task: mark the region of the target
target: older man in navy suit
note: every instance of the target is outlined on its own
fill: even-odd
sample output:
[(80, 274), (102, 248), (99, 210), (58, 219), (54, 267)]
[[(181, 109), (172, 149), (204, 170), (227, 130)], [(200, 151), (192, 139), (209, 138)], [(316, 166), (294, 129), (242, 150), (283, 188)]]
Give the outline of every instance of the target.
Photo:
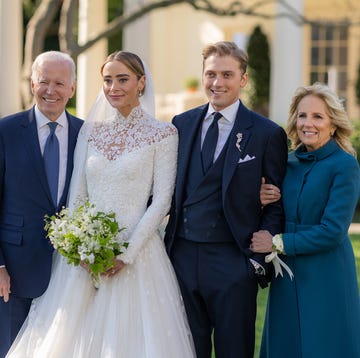
[(5, 356), (28, 314), (32, 299), (43, 294), (48, 285), (51, 271), (53, 248), (45, 236), (44, 225), (44, 216), (53, 214), (65, 205), (73, 164), (73, 155), (78, 133), (82, 124), (81, 120), (70, 115), (65, 109), (68, 100), (73, 96), (75, 89), (75, 64), (69, 55), (56, 51), (50, 51), (39, 55), (35, 60), (32, 67), (31, 87), (36, 103), (32, 109), (0, 119), (0, 298), (0, 344), (0, 358)]
[(175, 191), (165, 238), (167, 249), (177, 275), (195, 344), (198, 358), (211, 358), (213, 333), (216, 358), (253, 358), (256, 309), (256, 298), (259, 284), (264, 288), (271, 274), (271, 266), (264, 262), (264, 255), (254, 255), (249, 247), (253, 232), (263, 229), (275, 234), (281, 232), (283, 221), (283, 212), (280, 202), (262, 208), (259, 195), (262, 177), (280, 187), (286, 170), (287, 154), (287, 139), (284, 130), (273, 122), (246, 108), (239, 98), (239, 92), (247, 83), (247, 55), (232, 42), (220, 42), (206, 47), (203, 52), (203, 84), (210, 103), (174, 117), (173, 122), (179, 133), (178, 171)]

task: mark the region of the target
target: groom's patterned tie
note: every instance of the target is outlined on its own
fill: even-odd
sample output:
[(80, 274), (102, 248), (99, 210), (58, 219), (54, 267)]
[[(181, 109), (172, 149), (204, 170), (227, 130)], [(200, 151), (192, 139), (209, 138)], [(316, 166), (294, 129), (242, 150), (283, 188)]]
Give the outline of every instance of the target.
[(59, 142), (55, 134), (56, 126), (57, 128), (58, 123), (54, 122), (49, 122), (48, 125), (50, 129), (50, 132), (45, 144), (43, 156), (46, 174), (53, 202), (56, 207), (57, 205), (58, 182), (59, 178)]
[(223, 116), (218, 112), (213, 112), (213, 120), (206, 133), (203, 143), (201, 152), (202, 158), (203, 169), (205, 174), (209, 170), (213, 163), (214, 156), (217, 143), (219, 130), (218, 129), (218, 120)]

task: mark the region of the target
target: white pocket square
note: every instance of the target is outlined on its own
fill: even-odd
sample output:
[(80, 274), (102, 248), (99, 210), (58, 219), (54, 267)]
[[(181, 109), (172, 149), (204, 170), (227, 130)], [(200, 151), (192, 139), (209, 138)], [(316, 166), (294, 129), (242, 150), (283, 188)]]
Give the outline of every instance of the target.
[(253, 160), (257, 157), (253, 156), (250, 156), (247, 154), (244, 158), (240, 158), (238, 162), (238, 163), (242, 163)]

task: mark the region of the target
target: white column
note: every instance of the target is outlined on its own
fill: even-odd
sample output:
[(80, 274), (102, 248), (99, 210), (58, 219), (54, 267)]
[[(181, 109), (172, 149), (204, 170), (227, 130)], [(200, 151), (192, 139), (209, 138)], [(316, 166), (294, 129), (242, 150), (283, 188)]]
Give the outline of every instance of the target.
[[(304, 28), (301, 24), (297, 24), (288, 17), (278, 17), (275, 23), (275, 34), (272, 47), (271, 64), (271, 81), (270, 104), (270, 118), (274, 121), (280, 124), (285, 124), (287, 120), (290, 103), (296, 88), (303, 85), (303, 32)], [(300, 14), (303, 14), (303, 0), (292, 0), (287, 3)], [(290, 11), (278, 2), (276, 8), (277, 14), (287, 13)]]
[(22, 0), (0, 0), (0, 52), (1, 50), (0, 62), (0, 117), (9, 114), (20, 111), (21, 109), (21, 97), (20, 93), (21, 83), (22, 45), (22, 31), (23, 27), (22, 20)]
[[(77, 95), (76, 114), (81, 118), (85, 118), (89, 111), (101, 87), (102, 82), (100, 72), (100, 68), (106, 57), (107, 53), (107, 41), (105, 39), (100, 41), (78, 57), (77, 66)], [(84, 43), (96, 30), (96, 32), (103, 28), (107, 21), (107, 0), (79, 0), (79, 44)]]
[[(129, 51), (137, 54), (147, 65), (151, 70), (151, 37), (150, 16), (146, 15), (129, 24), (124, 28), (123, 33), (123, 50)], [(136, 1), (130, 0), (125, 0), (124, 6), (125, 14), (133, 11), (140, 6)]]

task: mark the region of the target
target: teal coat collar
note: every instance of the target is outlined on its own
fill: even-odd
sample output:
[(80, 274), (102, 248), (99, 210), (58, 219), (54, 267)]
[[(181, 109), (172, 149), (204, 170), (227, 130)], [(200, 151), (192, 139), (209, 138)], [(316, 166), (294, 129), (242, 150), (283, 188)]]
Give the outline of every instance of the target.
[(298, 160), (301, 161), (318, 161), (323, 159), (327, 157), (337, 150), (339, 149), (339, 148), (336, 142), (332, 139), (324, 145), (318, 149), (313, 151), (308, 152), (305, 147), (306, 146), (302, 145), (296, 149), (294, 153)]

